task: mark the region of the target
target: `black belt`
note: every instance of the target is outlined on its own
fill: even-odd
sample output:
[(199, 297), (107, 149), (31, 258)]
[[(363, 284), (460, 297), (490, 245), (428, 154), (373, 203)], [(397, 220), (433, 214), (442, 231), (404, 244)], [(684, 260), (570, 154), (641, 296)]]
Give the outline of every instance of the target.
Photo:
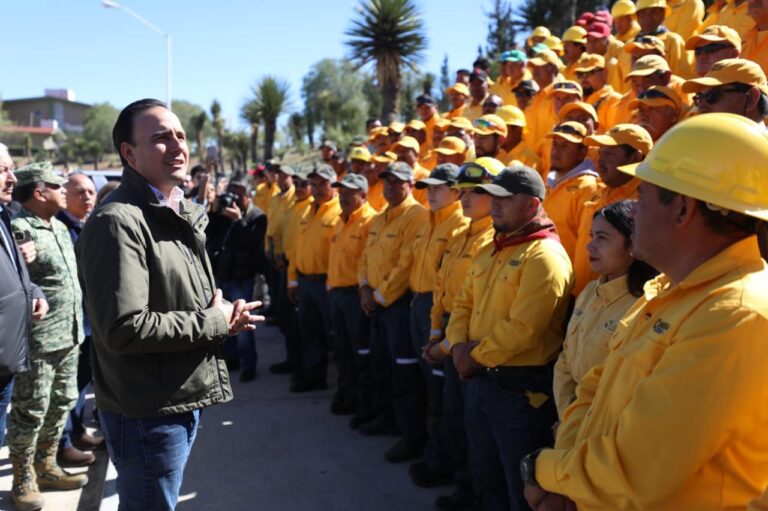
[(359, 292), (359, 287), (357, 286), (346, 286), (342, 287), (338, 287), (332, 288), (332, 291), (341, 292), (339, 293), (348, 294), (353, 294), (357, 295)]
[(301, 279), (312, 282), (325, 282), (327, 279), (327, 274), (304, 274), (298, 271), (298, 278)]
[(414, 298), (423, 297), (432, 297), (433, 293), (433, 292), (429, 291), (431, 292), (413, 292), (412, 294)]

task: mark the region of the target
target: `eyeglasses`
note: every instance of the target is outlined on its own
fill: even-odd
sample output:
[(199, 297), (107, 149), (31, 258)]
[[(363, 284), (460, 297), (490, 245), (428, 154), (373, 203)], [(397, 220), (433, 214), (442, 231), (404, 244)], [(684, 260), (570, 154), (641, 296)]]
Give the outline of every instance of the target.
[(735, 86), (729, 89), (721, 88), (714, 88), (706, 92), (701, 92), (694, 95), (694, 104), (699, 107), (701, 103), (705, 102), (710, 105), (714, 105), (720, 101), (725, 93), (732, 92), (742, 93), (747, 91), (750, 87), (741, 87)]
[(710, 44), (703, 45), (694, 49), (695, 56), (698, 57), (704, 54), (712, 54), (724, 49), (733, 48), (732, 44), (724, 43), (712, 43)]

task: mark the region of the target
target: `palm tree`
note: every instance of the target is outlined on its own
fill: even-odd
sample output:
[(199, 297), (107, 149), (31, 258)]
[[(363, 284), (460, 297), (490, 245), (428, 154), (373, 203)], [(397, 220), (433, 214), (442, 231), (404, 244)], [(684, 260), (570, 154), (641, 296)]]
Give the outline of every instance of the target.
[(261, 121), (261, 113), (258, 105), (253, 98), (244, 104), (241, 109), (241, 118), (249, 123), (251, 129), (250, 134), (250, 145), (251, 159), (254, 163), (258, 161), (257, 146), (259, 130), (259, 128)]
[(218, 167), (223, 170), (224, 156), (223, 158), (224, 142), (224, 120), (221, 114), (221, 105), (217, 100), (213, 100), (210, 110), (211, 112), (213, 125), (216, 133), (218, 152)]
[(290, 87), (288, 82), (277, 77), (268, 75), (261, 79), (252, 89), (254, 106), (252, 107), (257, 110), (264, 125), (264, 159), (269, 160), (273, 155), (273, 149), (278, 118), (289, 106)]
[(195, 134), (198, 151), (198, 158), (201, 165), (205, 160), (206, 155), (205, 140), (205, 135), (204, 133), (207, 116), (205, 112), (201, 112), (192, 118), (192, 123)]
[(383, 100), (382, 107), (382, 120), (387, 123), (393, 120), (399, 112), (402, 69), (404, 65), (414, 70), (427, 46), (424, 23), (413, 0), (360, 0), (357, 9), (358, 18), (352, 21), (352, 27), (344, 34), (351, 38), (345, 42), (350, 49), (350, 58), (359, 68), (371, 62), (375, 62), (376, 76)]

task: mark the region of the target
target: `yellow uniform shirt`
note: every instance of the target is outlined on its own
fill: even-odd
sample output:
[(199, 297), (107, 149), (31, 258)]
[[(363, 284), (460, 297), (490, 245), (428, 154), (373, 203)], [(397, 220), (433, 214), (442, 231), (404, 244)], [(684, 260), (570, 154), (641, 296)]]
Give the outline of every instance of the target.
[(671, 9), (671, 14), (666, 17), (664, 21), (664, 25), (673, 32), (678, 33), (685, 41), (698, 32), (705, 13), (705, 7), (702, 0), (669, 0), (668, 5)]
[(387, 204), (386, 200), (383, 195), (383, 183), (380, 179), (374, 185), (369, 187), (368, 196), (368, 202), (375, 211), (379, 212), (383, 211)]
[(470, 264), (478, 250), (486, 245), (492, 240), (494, 232), (491, 217), (487, 216), (462, 227), (447, 244), (441, 265), (436, 274), (431, 315), (431, 340), (441, 340), (444, 335), (443, 315), (452, 313), (454, 300), (461, 289), (465, 280)]
[(597, 131), (599, 134), (604, 133), (609, 130), (615, 125), (614, 118), (617, 106), (622, 97), (620, 93), (616, 92), (611, 85), (606, 84), (602, 89), (593, 92), (585, 101), (594, 107), (598, 115), (598, 127)]
[(339, 221), (341, 210), (338, 197), (334, 197), (321, 205), (313, 204), (309, 214), (300, 221), (297, 242), (296, 257), (296, 268), (299, 274), (312, 275), (327, 274), (328, 268), (328, 256), (335, 225)]
[(368, 239), (359, 266), (358, 278), (360, 285), (370, 285), (374, 290), (374, 296), (380, 305), (389, 306), (407, 292), (410, 272), (413, 259), (412, 245), (417, 233), (429, 219), (429, 212), (410, 195), (402, 203), (393, 208), (388, 208), (375, 216), (370, 225)]
[(634, 110), (630, 108), (630, 104), (637, 98), (633, 90), (630, 90), (623, 95), (615, 105), (611, 122), (613, 127), (618, 124), (633, 123), (634, 119)]
[(465, 117), (465, 113), (467, 106), (466, 102), (465, 104), (458, 108), (453, 109), (443, 114), (443, 117), (450, 119), (457, 117)]
[(561, 241), (571, 261), (573, 261), (580, 220), (586, 203), (591, 200), (597, 194), (599, 187), (599, 179), (595, 171), (588, 168), (582, 163), (579, 167), (565, 174), (547, 186), (547, 193), (542, 205), (550, 218), (554, 223)]
[(551, 94), (554, 84), (564, 80), (563, 76), (558, 76), (553, 83), (541, 90), (533, 99), (525, 112), (530, 136), (528, 139), (532, 148), (538, 152), (538, 145), (544, 140), (544, 136), (551, 131), (552, 127), (558, 122), (558, 116), (554, 109), (554, 104), (551, 98)]
[(768, 30), (758, 31), (756, 26), (747, 32), (742, 44), (742, 51), (740, 58), (754, 61), (762, 68), (764, 72), (768, 74)]
[(554, 368), (553, 391), (559, 418), (565, 410), (575, 398), (577, 385), (590, 369), (604, 361), (609, 351), (609, 342), (619, 322), (638, 298), (630, 294), (627, 284), (627, 275), (606, 282), (604, 277), (591, 281), (582, 293), (578, 295), (572, 315), (568, 325), (562, 351)]
[(693, 51), (689, 51), (685, 49), (685, 41), (679, 34), (669, 31), (665, 31), (657, 34), (652, 34), (664, 43), (666, 59), (669, 64), (672, 73), (687, 79), (696, 77)]
[(282, 230), (283, 246), (284, 254), (288, 262), (288, 267), (287, 271), (289, 286), (293, 287), (297, 285), (297, 274), (295, 261), (296, 259), (297, 239), (301, 222), (309, 215), (313, 201), (312, 195), (301, 201), (296, 201), (292, 207), (288, 209), (283, 222)]
[(625, 32), (621, 34), (616, 34), (615, 37), (621, 42), (625, 44), (633, 40), (637, 35), (640, 32), (641, 28), (637, 22), (638, 21), (633, 21), (630, 29)]
[(621, 320), (610, 343), (607, 359), (580, 380), (576, 400), (565, 412), (554, 449), (543, 450), (536, 461), (536, 479), (543, 489), (570, 497), (581, 511), (614, 509), (667, 511), (745, 509), (748, 503), (760, 496), (768, 484), (768, 381), (768, 360), (765, 349), (765, 333), (768, 329), (768, 272), (760, 256), (755, 235), (730, 246), (692, 271), (683, 281), (673, 286), (664, 274), (647, 284), (644, 293)]
[(591, 240), (590, 232), (594, 214), (597, 211), (612, 203), (627, 199), (637, 199), (637, 190), (639, 183), (638, 179), (633, 179), (624, 185), (617, 188), (612, 188), (602, 185), (594, 198), (585, 204), (580, 218), (577, 238), (574, 251), (573, 263), (575, 280), (573, 292), (574, 296), (578, 296), (589, 282), (599, 277), (591, 269), (588, 253), (587, 246)]
[(420, 166), (431, 172), (436, 167), (437, 163), (437, 154), (434, 150), (430, 150), (421, 153), (418, 162)]
[(458, 230), (467, 225), (469, 221), (463, 214), (462, 207), (459, 201), (455, 202), (435, 212), (429, 212), (429, 221), (425, 223), (416, 235), (412, 246), (413, 258), (409, 279), (409, 286), (412, 291), (418, 293), (430, 292), (434, 290), (436, 273), (443, 257), (446, 246)]
[[(414, 183), (422, 179), (429, 177), (430, 171), (428, 170), (417, 162), (413, 168)], [(414, 188), (412, 192), (413, 196), (419, 203), (425, 207), (429, 208), (429, 203), (427, 197), (427, 188), (419, 190)]]
[(327, 285), (328, 289), (340, 287), (358, 286), (358, 264), (366, 243), (371, 220), (376, 215), (376, 211), (366, 202), (362, 206), (352, 213), (346, 222), (341, 217), (335, 225), (329, 251)]
[(622, 93), (626, 92), (630, 87), (629, 83), (625, 81), (625, 77), (631, 72), (632, 63), (630, 54), (624, 51), (625, 43), (615, 37), (611, 36), (605, 55), (604, 55), (606, 63), (608, 82), (617, 92)]
[(421, 145), (422, 151), (427, 151), (431, 152), (433, 148), (432, 142), (433, 138), (434, 131), (437, 119), (441, 116), (437, 113), (430, 118), (429, 120), (423, 121), (425, 125), (426, 139), (425, 143)]
[(295, 202), (295, 189), (292, 185), (285, 193), (273, 196), (270, 202), (269, 208), (270, 214), (268, 218), (267, 231), (267, 238), (272, 250), (274, 254), (279, 254), (284, 253), (282, 235), (284, 219), (287, 212)]
[(490, 94), (494, 94), (501, 97), (504, 105), (509, 105), (518, 106), (516, 97), (512, 91), (524, 79), (531, 79), (530, 71), (526, 69), (524, 77), (520, 80), (513, 81), (510, 77), (504, 76), (500, 76), (495, 83), (489, 90)]
[(475, 120), (483, 115), (483, 103), (487, 100), (489, 95), (487, 94), (481, 101), (476, 104), (470, 98), (470, 102), (468, 104), (464, 112), (464, 116), (469, 120), (474, 123)]
[(509, 165), (512, 161), (517, 160), (535, 170), (537, 170), (540, 165), (540, 157), (531, 149), (526, 140), (523, 140), (509, 152), (501, 150), (497, 156), (497, 159), (506, 165)]
[[(710, 13), (701, 25), (701, 32), (707, 27), (713, 25), (725, 25), (735, 29), (743, 41), (749, 32), (755, 25), (753, 18), (749, 16), (747, 11), (748, 5), (748, 0), (744, 0), (741, 4), (737, 6), (734, 0), (728, 0), (725, 6), (719, 12), (715, 11), (710, 11)], [(710, 8), (714, 8), (714, 4)]]
[(446, 331), (446, 344), (452, 346), (471, 341), (480, 341), (471, 352), (472, 358), (484, 367), (513, 366), (541, 366), (556, 358), (562, 343), (564, 322), (568, 306), (572, 275), (570, 262), (560, 243), (551, 239), (539, 239), (504, 248), (495, 255), (492, 243), (480, 249), (471, 264), (464, 285), (454, 301), (453, 309)]
[(270, 184), (266, 182), (262, 182), (257, 187), (252, 199), (253, 204), (256, 206), (269, 216), (269, 211), (271, 199), (280, 192), (278, 185), (275, 183)]

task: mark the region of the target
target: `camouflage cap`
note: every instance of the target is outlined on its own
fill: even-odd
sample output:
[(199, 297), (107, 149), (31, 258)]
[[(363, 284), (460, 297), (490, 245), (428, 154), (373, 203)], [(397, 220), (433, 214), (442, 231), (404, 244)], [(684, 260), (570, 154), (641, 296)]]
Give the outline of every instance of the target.
[(61, 186), (67, 182), (66, 178), (61, 177), (55, 173), (52, 164), (48, 161), (30, 164), (13, 171), (17, 181), (16, 187), (20, 187), (38, 182), (42, 182), (53, 185)]
[(322, 164), (316, 167), (309, 173), (308, 177), (318, 176), (324, 179), (333, 183), (337, 180), (337, 175), (334, 169), (330, 165)]
[(413, 181), (413, 170), (411, 166), (404, 162), (399, 161), (390, 164), (386, 171), (380, 173), (378, 177), (383, 178), (390, 176), (390, 175), (395, 177), (401, 181)]
[(359, 174), (349, 173), (344, 175), (340, 181), (334, 182), (331, 186), (336, 188), (343, 187), (348, 189), (357, 190), (368, 191), (368, 182), (366, 178)]

